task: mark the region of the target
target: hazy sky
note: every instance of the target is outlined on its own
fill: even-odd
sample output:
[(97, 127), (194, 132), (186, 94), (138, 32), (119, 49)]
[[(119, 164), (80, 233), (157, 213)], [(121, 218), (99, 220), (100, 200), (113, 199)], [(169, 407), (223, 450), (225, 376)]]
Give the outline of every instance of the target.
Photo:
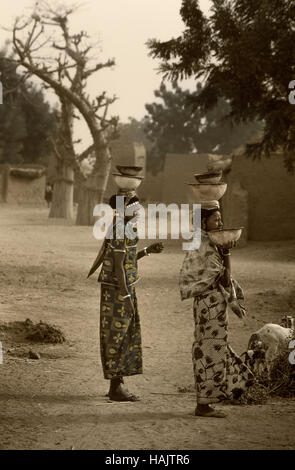
[[(161, 81), (161, 77), (156, 70), (158, 63), (148, 56), (148, 50), (145, 44), (148, 39), (153, 38), (164, 40), (180, 34), (184, 28), (179, 13), (182, 0), (81, 0), (82, 7), (73, 17), (72, 27), (76, 30), (85, 29), (92, 38), (101, 40), (101, 59), (115, 58), (117, 64), (112, 70), (97, 72), (89, 85), (90, 96), (94, 96), (104, 89), (111, 95), (115, 94), (119, 99), (111, 108), (112, 114), (118, 114), (121, 120), (126, 122), (129, 116), (141, 119), (145, 113), (144, 104), (154, 100), (153, 91), (159, 87)], [(29, 12), (29, 7), (36, 3), (32, 0), (10, 0), (2, 10), (0, 22), (2, 26), (11, 26), (16, 15)], [(208, 11), (211, 0), (200, 0), (200, 5), (204, 11)], [(9, 36), (8, 32), (0, 30), (0, 41), (3, 42)], [(71, 0), (63, 2), (72, 4)]]

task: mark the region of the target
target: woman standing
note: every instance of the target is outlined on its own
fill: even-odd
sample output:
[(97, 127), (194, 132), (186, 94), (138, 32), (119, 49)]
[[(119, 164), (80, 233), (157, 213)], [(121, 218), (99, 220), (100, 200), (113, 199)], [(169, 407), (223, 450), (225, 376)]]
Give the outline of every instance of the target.
[(195, 338), (192, 349), (195, 383), (197, 398), (196, 416), (213, 417), (226, 417), (224, 413), (209, 406), (224, 400), (238, 397), (252, 383), (253, 374), (228, 344), (228, 327), (227, 304), (241, 319), (246, 312), (241, 303), (244, 298), (242, 290), (236, 281), (231, 277), (230, 258), (230, 250), (235, 243), (230, 243), (222, 248), (218, 247), (211, 242), (208, 233), (212, 230), (221, 229), (223, 226), (218, 204), (201, 211), (201, 244), (199, 249), (187, 253), (182, 266), (180, 276), (180, 290), (182, 300), (194, 297)]
[[(155, 243), (137, 252), (136, 224), (131, 221), (136, 220), (136, 214), (140, 207), (137, 196), (124, 196), (124, 209), (131, 209), (135, 216), (125, 216), (125, 210), (117, 215), (111, 228), (112, 238), (106, 238), (100, 259), (103, 263), (98, 280), (101, 284), (100, 323), (100, 342), (101, 358), (105, 379), (110, 379), (110, 386), (108, 395), (111, 400), (118, 401), (137, 401), (139, 397), (130, 393), (122, 386), (124, 377), (138, 374), (142, 374), (142, 348), (140, 322), (135, 287), (135, 283), (139, 280), (137, 260), (152, 253), (160, 253), (163, 249), (162, 243)], [(116, 209), (116, 196), (112, 196), (110, 202), (111, 208)], [(90, 272), (91, 275), (97, 268), (100, 263), (96, 260)]]

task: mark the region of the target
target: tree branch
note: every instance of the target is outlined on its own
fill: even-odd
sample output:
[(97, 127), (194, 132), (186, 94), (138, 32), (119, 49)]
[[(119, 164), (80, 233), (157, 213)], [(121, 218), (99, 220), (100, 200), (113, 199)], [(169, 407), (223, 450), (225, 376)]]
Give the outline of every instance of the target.
[(63, 159), (58, 150), (55, 142), (52, 136), (49, 136), (49, 140), (52, 146), (54, 153), (56, 157), (59, 161), (63, 161)]
[(85, 159), (93, 152), (94, 152), (95, 148), (93, 144), (92, 144), (79, 155), (76, 158), (79, 163), (81, 162)]
[(84, 80), (97, 71), (102, 70), (100, 69), (111, 67), (115, 65), (115, 60), (113, 59), (109, 59), (108, 61), (104, 63), (100, 63), (91, 69), (85, 70), (85, 73), (84, 71), (83, 75)]

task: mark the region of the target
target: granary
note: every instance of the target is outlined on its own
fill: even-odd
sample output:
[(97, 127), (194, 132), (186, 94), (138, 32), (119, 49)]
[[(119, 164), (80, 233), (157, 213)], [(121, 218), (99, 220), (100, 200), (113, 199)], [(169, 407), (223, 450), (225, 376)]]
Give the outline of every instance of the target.
[(44, 204), (46, 178), (45, 174), (46, 170), (44, 166), (29, 164), (0, 164), (0, 202), (11, 204)]

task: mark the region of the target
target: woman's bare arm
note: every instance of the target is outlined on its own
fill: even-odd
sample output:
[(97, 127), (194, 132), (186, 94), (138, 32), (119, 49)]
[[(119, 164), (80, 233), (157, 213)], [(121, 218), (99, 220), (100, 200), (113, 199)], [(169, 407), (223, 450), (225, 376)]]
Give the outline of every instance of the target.
[(222, 256), (225, 269), (223, 275), (220, 280), (223, 287), (227, 287), (230, 285), (231, 279), (231, 272), (230, 253), (228, 249), (227, 251), (223, 252)]
[(120, 251), (116, 251), (115, 253), (114, 251), (114, 269), (116, 277), (118, 281), (119, 293), (124, 296), (128, 294), (128, 290), (127, 288), (125, 272), (123, 263), (125, 257), (125, 253)]
[(115, 252), (114, 253), (114, 265), (115, 263), (114, 269), (116, 277), (118, 281), (118, 284), (119, 294), (123, 296), (128, 296), (125, 300), (125, 304), (131, 313), (131, 315), (134, 315), (135, 313), (133, 302), (127, 288), (126, 278), (125, 274), (124, 265), (125, 252), (117, 251)]
[(230, 248), (232, 248), (236, 246), (236, 242), (229, 242), (228, 244), (224, 246), (219, 250), (222, 257), (224, 266), (225, 268), (223, 275), (220, 280), (223, 287), (227, 287), (230, 285), (231, 281), (231, 273), (230, 252)]

